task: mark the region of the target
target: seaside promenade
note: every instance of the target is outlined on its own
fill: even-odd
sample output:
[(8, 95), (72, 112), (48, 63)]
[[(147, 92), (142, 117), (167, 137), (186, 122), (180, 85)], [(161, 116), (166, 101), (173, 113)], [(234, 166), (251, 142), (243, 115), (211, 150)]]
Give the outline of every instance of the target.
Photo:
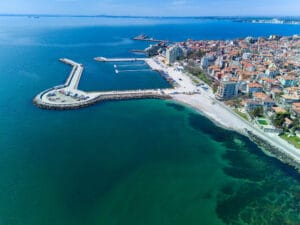
[(148, 63), (151, 67), (169, 74), (170, 77), (178, 82), (179, 86), (175, 88), (175, 92), (170, 93), (170, 97), (179, 103), (187, 105), (195, 109), (213, 121), (218, 125), (224, 128), (236, 131), (244, 135), (249, 136), (249, 131), (264, 142), (270, 144), (275, 151), (271, 153), (284, 162), (288, 162), (300, 172), (300, 150), (283, 140), (277, 135), (263, 132), (260, 128), (242, 118), (238, 115), (229, 107), (222, 102), (216, 100), (213, 92), (211, 88), (209, 88), (199, 91), (194, 89), (197, 87), (187, 74), (177, 70), (176, 67), (170, 66), (166, 66), (157, 58), (149, 61)]
[[(210, 119), (218, 125), (226, 129), (232, 130), (242, 134), (249, 137), (249, 132), (260, 139), (261, 141), (269, 144), (273, 150), (272, 155), (275, 156), (284, 162), (287, 162), (297, 169), (300, 173), (300, 150), (285, 141), (275, 134), (266, 133), (258, 127), (251, 123), (245, 120), (235, 113), (232, 109), (221, 102), (216, 100), (211, 88), (210, 88), (200, 93), (196, 93), (192, 95), (182, 94), (183, 93), (175, 94), (170, 94), (172, 98), (179, 103), (184, 104), (188, 106), (193, 108), (202, 114)], [(193, 86), (193, 81), (186, 76), (184, 87), (180, 88), (186, 91)], [(176, 74), (171, 72), (170, 75), (173, 76)]]
[(300, 171), (300, 150), (283, 140), (277, 135), (263, 132), (260, 128), (249, 122), (243, 119), (230, 108), (223, 103), (215, 99), (215, 96), (211, 88), (209, 88), (199, 91), (195, 91), (196, 86), (187, 74), (179, 71), (173, 66), (165, 66), (157, 59), (148, 62), (151, 67), (169, 74), (174, 80), (178, 81), (179, 87), (175, 88), (175, 92), (170, 93), (170, 97), (179, 103), (187, 105), (200, 112), (220, 126), (224, 128), (236, 131), (244, 135), (249, 136), (249, 130), (254, 135), (258, 137), (263, 141), (270, 144), (273, 148), (278, 158), (283, 161), (293, 161), (289, 162)]
[(212, 100), (213, 98), (212, 93), (202, 92), (202, 94), (198, 94), (190, 96), (185, 95), (181, 94), (177, 95), (172, 95), (173, 99), (180, 103), (187, 105), (195, 109), (213, 121), (218, 125), (224, 128), (236, 131), (244, 135), (248, 136), (247, 131), (251, 132), (262, 139), (266, 142), (277, 148), (288, 157), (290, 157), (296, 162), (300, 165), (300, 150), (296, 148), (292, 145), (286, 142), (280, 138), (275, 134), (269, 134), (264, 132), (259, 128), (255, 126), (249, 122), (243, 119), (227, 106), (220, 102)]

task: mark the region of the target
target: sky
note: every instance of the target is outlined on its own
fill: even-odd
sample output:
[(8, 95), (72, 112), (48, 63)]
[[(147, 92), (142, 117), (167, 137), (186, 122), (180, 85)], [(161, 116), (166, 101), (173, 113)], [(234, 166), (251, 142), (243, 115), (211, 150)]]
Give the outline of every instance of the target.
[(112, 15), (135, 16), (300, 16), (300, 0), (0, 0), (0, 14), (53, 14), (76, 15)]

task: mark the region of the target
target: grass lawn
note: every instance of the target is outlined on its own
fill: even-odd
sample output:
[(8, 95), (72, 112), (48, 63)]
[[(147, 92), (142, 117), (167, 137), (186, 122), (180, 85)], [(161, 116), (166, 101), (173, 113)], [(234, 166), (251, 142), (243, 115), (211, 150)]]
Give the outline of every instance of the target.
[(280, 137), (296, 147), (296, 148), (300, 149), (300, 137), (296, 136), (290, 136), (286, 134), (281, 135)]
[(248, 121), (249, 121), (247, 114), (239, 111), (238, 109), (234, 109), (234, 110), (239, 116)]
[(196, 76), (205, 83), (209, 85), (211, 85), (211, 83), (212, 83), (210, 79), (208, 78), (207, 77), (205, 74), (201, 73)]
[(196, 84), (199, 84), (199, 81), (196, 79), (192, 77), (191, 76), (192, 81)]
[(261, 125), (265, 125), (263, 126), (268, 125), (268, 122), (264, 119), (258, 119), (258, 123)]

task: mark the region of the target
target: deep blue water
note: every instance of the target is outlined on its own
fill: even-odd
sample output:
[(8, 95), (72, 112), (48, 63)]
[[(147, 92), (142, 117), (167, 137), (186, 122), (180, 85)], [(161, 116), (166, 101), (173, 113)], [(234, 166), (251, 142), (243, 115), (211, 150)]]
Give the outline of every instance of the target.
[(131, 41), (131, 37), (144, 33), (159, 39), (178, 41), (189, 39), (228, 39), (250, 36), (267, 36), (271, 34), (292, 35), (300, 32), (300, 26), (294, 25), (253, 24), (214, 20), (182, 19), (80, 18), (54, 18), (0, 17), (0, 217), (0, 224), (24, 225), (57, 224), (131, 224), (239, 224), (299, 224), (300, 177), (293, 169), (261, 153), (257, 146), (238, 134), (218, 128), (205, 118), (191, 110), (168, 101), (152, 100), (111, 102), (75, 111), (56, 112), (37, 109), (31, 102), (33, 97), (42, 90), (64, 82), (71, 68), (57, 61), (64, 56), (84, 64), (85, 69), (80, 85), (83, 90), (101, 90), (167, 87), (167, 83), (155, 72), (129, 72), (115, 75), (112, 64), (100, 64), (92, 59), (97, 56), (116, 57), (135, 56), (128, 50), (145, 48), (147, 43)]

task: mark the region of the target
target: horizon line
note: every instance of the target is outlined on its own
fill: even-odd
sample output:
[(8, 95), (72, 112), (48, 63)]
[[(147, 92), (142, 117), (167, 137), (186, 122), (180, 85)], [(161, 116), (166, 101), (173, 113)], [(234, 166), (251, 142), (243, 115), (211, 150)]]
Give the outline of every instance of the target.
[(188, 16), (141, 16), (123, 15), (119, 15), (99, 14), (100, 15), (95, 14), (91, 15), (85, 14), (48, 14), (26, 13), (0, 13), (0, 16), (11, 16), (20, 17), (29, 16), (50, 17), (109, 17), (116, 18), (120, 17), (127, 18), (226, 18), (230, 19), (231, 18), (263, 18), (261, 17), (268, 18), (272, 18), (276, 17), (283, 18), (299, 18), (300, 20), (300, 16), (274, 15), (226, 15), (216, 16), (212, 15), (206, 16), (192, 16), (194, 15)]

